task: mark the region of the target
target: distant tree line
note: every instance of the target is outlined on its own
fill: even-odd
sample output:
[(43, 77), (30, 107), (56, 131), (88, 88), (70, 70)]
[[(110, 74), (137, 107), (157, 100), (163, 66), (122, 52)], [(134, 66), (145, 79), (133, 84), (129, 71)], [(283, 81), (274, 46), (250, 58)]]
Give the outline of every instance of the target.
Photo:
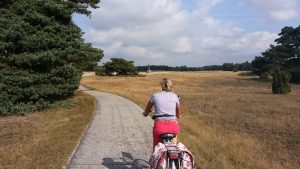
[[(291, 91), (290, 87), (289, 82), (294, 83), (300, 83), (300, 24), (297, 28), (289, 27), (284, 27), (279, 34), (279, 38), (275, 39), (276, 45), (270, 45), (270, 48), (263, 52), (262, 52), (261, 56), (256, 56), (254, 60), (250, 64), (248, 61), (243, 63), (225, 63), (222, 65), (212, 65), (210, 66), (196, 67), (178, 66), (174, 67), (163, 65), (150, 65), (151, 70), (168, 71), (207, 71), (212, 70), (235, 71), (251, 71), (256, 74), (262, 79), (268, 79), (272, 76), (272, 89), (273, 93), (287, 93)], [(137, 66), (138, 71), (147, 71), (150, 66)]]
[[(232, 71), (252, 71), (253, 69), (252, 64), (247, 61), (248, 62), (240, 63), (225, 63), (222, 65), (214, 65), (199, 67), (178, 66), (172, 67), (173, 66), (159, 65), (150, 65), (150, 68), (151, 70), (156, 71), (211, 71), (215, 70)], [(140, 71), (147, 71), (149, 67), (149, 66), (137, 66), (137, 70)]]

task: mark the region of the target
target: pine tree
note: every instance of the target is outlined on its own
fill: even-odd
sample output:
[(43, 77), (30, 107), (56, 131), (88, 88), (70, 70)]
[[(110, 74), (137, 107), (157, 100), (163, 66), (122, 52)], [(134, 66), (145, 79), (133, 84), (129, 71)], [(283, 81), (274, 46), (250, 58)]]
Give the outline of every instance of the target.
[(84, 43), (81, 30), (72, 21), (72, 15), (74, 12), (89, 15), (90, 14), (89, 7), (96, 8), (99, 0), (23, 0), (1, 0), (0, 5), (0, 106), (0, 115), (15, 114), (27, 112), (29, 109), (43, 107), (49, 103), (72, 96), (79, 85), (80, 78), (82, 71), (99, 61), (103, 56), (103, 50), (92, 48), (91, 44)]
[(292, 27), (284, 27), (279, 34), (279, 38), (275, 39), (276, 45), (270, 45), (270, 48), (264, 52), (263, 52), (261, 57), (256, 57), (252, 64), (255, 69), (254, 73), (258, 74), (259, 75), (263, 73), (267, 73), (268, 74), (274, 70), (275, 68), (279, 66), (283, 68), (291, 73), (291, 82), (294, 83), (300, 83), (300, 24), (299, 26), (294, 28)]

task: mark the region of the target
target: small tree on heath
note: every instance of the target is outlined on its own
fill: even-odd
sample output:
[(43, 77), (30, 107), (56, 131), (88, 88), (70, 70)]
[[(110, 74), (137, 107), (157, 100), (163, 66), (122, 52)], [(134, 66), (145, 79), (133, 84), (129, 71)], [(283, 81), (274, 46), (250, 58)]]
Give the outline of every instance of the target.
[(281, 68), (276, 68), (273, 73), (272, 75), (273, 77), (272, 90), (274, 94), (286, 94), (290, 92), (291, 92), (290, 86), (289, 83), (290, 79), (291, 81), (291, 76), (289, 72), (285, 70), (279, 69)]
[(134, 65), (134, 61), (128, 61), (122, 58), (111, 58), (111, 61), (105, 63), (104, 65), (105, 73), (108, 75), (112, 75), (113, 73), (117, 73), (117, 75), (136, 75), (138, 73), (136, 67)]

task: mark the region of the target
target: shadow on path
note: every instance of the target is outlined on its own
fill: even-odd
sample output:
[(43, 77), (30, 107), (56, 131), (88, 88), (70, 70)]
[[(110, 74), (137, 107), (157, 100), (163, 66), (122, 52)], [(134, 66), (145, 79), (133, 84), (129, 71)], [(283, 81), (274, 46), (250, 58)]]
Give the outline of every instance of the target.
[(141, 169), (150, 168), (148, 162), (142, 159), (136, 159), (130, 154), (132, 153), (122, 152), (122, 157), (120, 158), (115, 158), (107, 157), (103, 158), (103, 160), (102, 165), (110, 169)]

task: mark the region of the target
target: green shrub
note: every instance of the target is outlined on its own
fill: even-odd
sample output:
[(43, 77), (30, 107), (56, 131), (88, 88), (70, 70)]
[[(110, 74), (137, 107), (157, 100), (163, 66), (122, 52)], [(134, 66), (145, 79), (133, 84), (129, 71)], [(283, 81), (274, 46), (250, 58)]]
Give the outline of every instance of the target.
[(296, 66), (290, 69), (289, 68), (289, 72), (291, 73), (291, 82), (294, 83), (298, 83), (299, 85), (300, 81), (300, 66), (299, 64), (296, 68)]
[(12, 114), (21, 115), (23, 116), (30, 111), (29, 106), (29, 105), (23, 103), (19, 103), (21, 104), (14, 105), (11, 107), (11, 111), (10, 113)]
[(36, 103), (36, 107), (38, 111), (41, 111), (50, 107), (50, 102), (46, 101), (42, 99), (38, 100)]
[(95, 70), (95, 74), (99, 76), (105, 75), (105, 68), (101, 66), (97, 66), (94, 70)]
[(239, 76), (256, 76), (256, 74), (251, 71), (246, 71), (248, 72), (243, 72), (239, 73)]
[(134, 61), (129, 61), (122, 58), (111, 58), (111, 61), (109, 61), (104, 64), (105, 74), (108, 75), (137, 75), (138, 73), (137, 69), (134, 65)]
[(259, 78), (263, 80), (267, 80), (270, 79), (270, 73), (268, 72), (262, 72), (259, 74)]
[(272, 89), (273, 93), (278, 94), (285, 94), (291, 92), (290, 86), (289, 83), (290, 79), (291, 81), (291, 76), (289, 72), (285, 70), (281, 70), (280, 68), (276, 68), (273, 73), (272, 75), (273, 77)]

